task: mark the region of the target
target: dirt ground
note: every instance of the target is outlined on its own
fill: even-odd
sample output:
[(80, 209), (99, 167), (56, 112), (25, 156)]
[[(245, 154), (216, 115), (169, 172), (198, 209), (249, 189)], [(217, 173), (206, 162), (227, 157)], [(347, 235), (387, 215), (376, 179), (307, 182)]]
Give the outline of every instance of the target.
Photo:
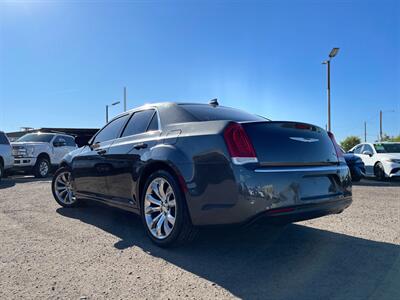
[(67, 209), (59, 207), (52, 198), (49, 181), (29, 178), (9, 178), (0, 183), (0, 299), (192, 299), (228, 299), (232, 298), (255, 299), (400, 299), (400, 182), (386, 183), (363, 181), (353, 187), (353, 205), (341, 214), (289, 225), (285, 227), (260, 227), (245, 229), (223, 229), (203, 230), (195, 241), (187, 246), (168, 250), (157, 248), (146, 237), (139, 217), (116, 209), (89, 203), (79, 208)]

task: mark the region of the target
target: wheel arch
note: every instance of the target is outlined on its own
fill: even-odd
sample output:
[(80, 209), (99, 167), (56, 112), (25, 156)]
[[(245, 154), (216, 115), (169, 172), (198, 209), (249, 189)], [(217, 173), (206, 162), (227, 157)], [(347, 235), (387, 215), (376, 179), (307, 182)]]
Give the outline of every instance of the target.
[[(136, 190), (136, 194), (137, 202), (140, 209), (142, 195), (146, 181), (149, 176), (156, 171), (160, 170), (164, 170), (168, 172), (177, 180), (183, 194), (186, 195), (186, 194), (187, 190), (186, 182), (177, 167), (167, 162), (163, 161), (152, 161), (146, 165), (143, 169), (140, 174), (139, 179)], [(185, 202), (187, 197), (185, 195)]]
[(37, 160), (41, 159), (39, 158), (44, 158), (48, 160), (51, 165), (51, 160), (49, 154), (45, 152), (42, 152), (37, 156)]
[(4, 160), (2, 156), (0, 154), (0, 166), (1, 164), (4, 168), (5, 163), (4, 165)]

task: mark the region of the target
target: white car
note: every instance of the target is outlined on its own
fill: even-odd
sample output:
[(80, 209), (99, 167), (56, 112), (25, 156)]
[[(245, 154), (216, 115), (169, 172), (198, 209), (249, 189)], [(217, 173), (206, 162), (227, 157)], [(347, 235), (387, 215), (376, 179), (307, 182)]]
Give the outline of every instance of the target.
[(74, 137), (68, 135), (51, 133), (43, 133), (40, 132), (36, 133), (32, 133), (26, 134), (12, 143), (12, 153), (14, 157), (14, 166), (13, 171), (20, 172), (22, 171), (29, 174), (33, 174), (40, 179), (48, 176), (52, 167), (57, 167), (65, 155), (77, 148)]
[(0, 131), (0, 181), (3, 176), (4, 176), (5, 172), (11, 168), (12, 168), (13, 164), (12, 150), (11, 149), (10, 143), (5, 133)]
[(381, 180), (385, 178), (389, 178), (393, 177), (400, 176), (400, 143), (394, 142), (383, 142), (381, 143), (363, 143), (356, 146), (352, 148), (349, 152), (353, 153), (357, 156), (361, 158), (365, 165), (366, 172), (366, 176), (374, 176)]

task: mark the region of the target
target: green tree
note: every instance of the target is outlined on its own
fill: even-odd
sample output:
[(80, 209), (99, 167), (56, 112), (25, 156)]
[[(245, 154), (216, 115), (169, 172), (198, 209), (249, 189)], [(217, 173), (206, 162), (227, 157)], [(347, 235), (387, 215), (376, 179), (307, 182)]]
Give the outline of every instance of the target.
[(394, 136), (390, 136), (386, 134), (383, 134), (382, 141), (387, 142), (400, 142), (400, 135)]
[(346, 151), (350, 150), (352, 148), (361, 142), (360, 138), (356, 136), (348, 136), (340, 143), (343, 149)]

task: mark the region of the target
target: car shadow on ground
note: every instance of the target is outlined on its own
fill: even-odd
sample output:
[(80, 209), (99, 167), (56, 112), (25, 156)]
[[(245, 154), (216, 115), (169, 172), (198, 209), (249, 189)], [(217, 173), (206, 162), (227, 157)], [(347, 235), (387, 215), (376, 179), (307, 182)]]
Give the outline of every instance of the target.
[(12, 187), (16, 185), (16, 184), (20, 184), (34, 182), (50, 182), (51, 180), (51, 178), (36, 178), (32, 176), (10, 176), (12, 177), (2, 178), (2, 180), (0, 182), (0, 189), (4, 189)]
[(400, 178), (392, 178), (381, 181), (379, 181), (373, 178), (365, 178), (358, 182), (353, 182), (353, 185), (356, 186), (362, 186), (381, 187), (396, 187), (400, 186)]
[(161, 249), (152, 244), (145, 235), (140, 218), (130, 213), (91, 203), (85, 207), (69, 209), (61, 208), (56, 211), (63, 216), (81, 220), (114, 235), (121, 239), (114, 246), (119, 249), (125, 249), (135, 245), (152, 255), (160, 258), (198, 276), (206, 279), (222, 287), (238, 297), (246, 299), (366, 299), (371, 297), (375, 299), (400, 299), (400, 293), (396, 286), (400, 281), (400, 246), (382, 242), (378, 242), (309, 227), (299, 224), (293, 224), (282, 227), (252, 227), (240, 230), (231, 228), (202, 230), (197, 239), (189, 245), (171, 249)]

